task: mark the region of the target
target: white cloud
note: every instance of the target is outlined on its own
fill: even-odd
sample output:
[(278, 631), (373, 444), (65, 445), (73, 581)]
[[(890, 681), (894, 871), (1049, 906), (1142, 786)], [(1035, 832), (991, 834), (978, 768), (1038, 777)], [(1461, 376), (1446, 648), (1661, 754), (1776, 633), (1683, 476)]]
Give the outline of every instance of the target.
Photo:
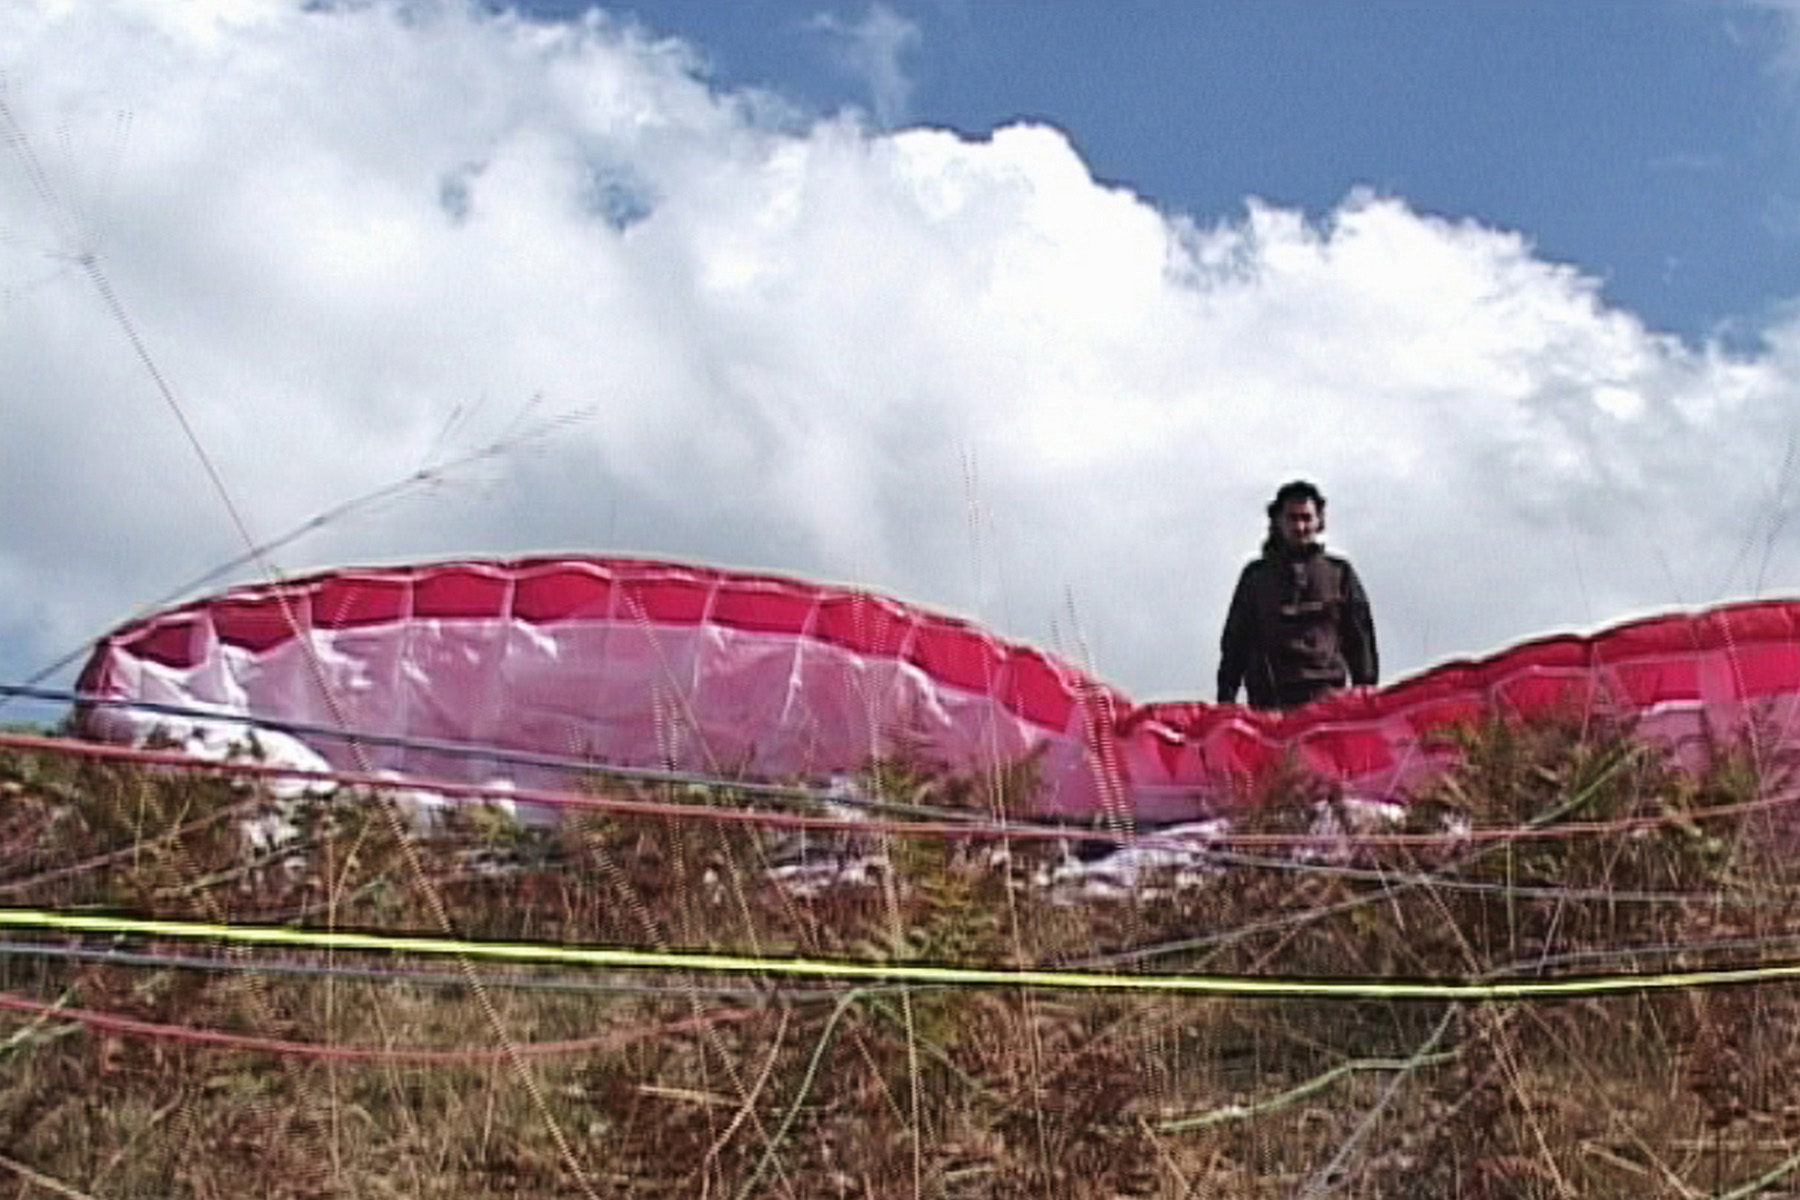
[(1739, 0), (1738, 6), (1756, 14), (1761, 14), (1774, 24), (1776, 37), (1771, 66), (1779, 73), (1790, 76), (1800, 72), (1800, 0)]
[(278, 553), (280, 567), (559, 549), (647, 553), (862, 582), (1076, 654), (1142, 696), (1206, 695), (1223, 607), (1274, 485), (1302, 474), (1331, 494), (1332, 541), (1354, 555), (1374, 594), (1389, 666), (1401, 670), (1545, 631), (1800, 582), (1790, 520), (1800, 321), (1774, 326), (1754, 358), (1660, 336), (1601, 301), (1594, 279), (1538, 257), (1522, 235), (1415, 212), (1400, 198), (1357, 193), (1321, 223), (1264, 203), (1218, 225), (1169, 216), (1126, 190), (1100, 185), (1057, 129), (1019, 124), (977, 141), (934, 129), (871, 133), (851, 119), (799, 124), (767, 99), (713, 88), (688, 51), (602, 19), (556, 28), (451, 8), (239, 6), (198, 26), (143, 7), (23, 5), (0, 10), (1, 95), (42, 169), (36, 180), (17, 153), (0, 156), (0, 279), (29, 281), (0, 295), (0, 642), (10, 680), (243, 548), (174, 421), (76, 260), (99, 230), (100, 263), (258, 537), (271, 537), (336, 504), (549, 415), (592, 408), (589, 418), (322, 528)]
[(891, 127), (904, 118), (914, 86), (902, 60), (921, 43), (921, 27), (881, 3), (872, 3), (860, 21), (849, 21), (829, 13), (816, 14), (809, 26), (831, 37), (834, 58), (839, 66), (867, 87), (876, 119), (883, 128)]

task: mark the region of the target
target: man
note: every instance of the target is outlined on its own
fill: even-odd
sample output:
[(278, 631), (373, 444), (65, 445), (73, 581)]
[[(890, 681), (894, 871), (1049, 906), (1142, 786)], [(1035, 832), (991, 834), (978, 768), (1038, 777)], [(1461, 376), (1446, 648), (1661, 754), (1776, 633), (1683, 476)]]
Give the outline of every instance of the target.
[(1217, 697), (1219, 703), (1234, 703), (1241, 684), (1246, 688), (1250, 705), (1264, 709), (1291, 709), (1349, 685), (1370, 686), (1378, 681), (1378, 659), (1371, 607), (1360, 581), (1348, 560), (1325, 553), (1318, 537), (1325, 529), (1325, 498), (1311, 482), (1297, 480), (1283, 485), (1267, 508), (1270, 526), (1261, 557), (1248, 564), (1240, 575), (1222, 634)]

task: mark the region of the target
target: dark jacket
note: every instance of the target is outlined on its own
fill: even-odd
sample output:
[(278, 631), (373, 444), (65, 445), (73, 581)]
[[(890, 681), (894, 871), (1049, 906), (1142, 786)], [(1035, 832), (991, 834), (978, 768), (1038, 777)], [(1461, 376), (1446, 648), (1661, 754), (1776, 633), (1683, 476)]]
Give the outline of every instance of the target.
[(1378, 681), (1378, 663), (1375, 633), (1369, 600), (1351, 564), (1313, 545), (1297, 552), (1272, 543), (1240, 575), (1222, 635), (1218, 683), (1218, 702), (1233, 703), (1240, 685), (1246, 686), (1250, 705), (1260, 708), (1292, 708), (1351, 683), (1371, 686)]

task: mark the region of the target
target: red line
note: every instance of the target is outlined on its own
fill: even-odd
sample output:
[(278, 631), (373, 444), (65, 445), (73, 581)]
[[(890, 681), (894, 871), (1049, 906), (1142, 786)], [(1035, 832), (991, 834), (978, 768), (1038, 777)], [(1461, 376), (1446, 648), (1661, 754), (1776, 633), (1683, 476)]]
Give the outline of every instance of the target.
[(273, 1039), (188, 1026), (159, 1023), (94, 1010), (64, 1007), (0, 992), (0, 1009), (75, 1022), (87, 1027), (130, 1036), (314, 1059), (412, 1063), (437, 1065), (490, 1063), (520, 1057), (539, 1057), (607, 1050), (654, 1038), (700, 1030), (720, 1023), (745, 1021), (760, 1014), (760, 1010), (748, 1009), (719, 1010), (676, 1022), (631, 1028), (592, 1038), (564, 1041), (515, 1044), (499, 1048), (460, 1050), (355, 1046)]
[[(982, 822), (918, 822), (877, 818), (853, 819), (595, 796), (550, 789), (524, 788), (332, 770), (320, 771), (268, 763), (200, 760), (177, 751), (155, 750), (21, 734), (0, 734), (0, 748), (264, 778), (282, 778), (384, 791), (413, 789), (457, 797), (519, 801), (548, 807), (586, 809), (640, 816), (709, 821), (759, 828), (833, 831), (876, 835), (987, 838), (1016, 841), (1101, 841), (1140, 846), (1193, 847), (1192, 838), (1114, 829)], [(1458, 833), (1395, 834), (1219, 833), (1209, 845), (1250, 847), (1292, 847), (1339, 841), (1359, 846), (1440, 846), (1465, 842), (1547, 841), (1583, 835), (1628, 832), (1672, 824), (1770, 811), (1800, 801), (1800, 789), (1791, 789), (1754, 801), (1699, 810), (1596, 822), (1571, 822), (1540, 826), (1478, 828)]]
[(28, 735), (0, 734), (0, 748), (264, 778), (281, 778), (383, 791), (419, 790), (459, 797), (519, 801), (559, 808), (584, 808), (630, 815), (707, 820), (766, 828), (911, 835), (988, 836), (1046, 840), (1101, 836), (1088, 831), (1038, 825), (997, 825), (975, 821), (921, 822), (823, 817), (800, 814), (594, 796), (558, 790), (477, 784), (429, 778), (393, 776), (334, 770), (320, 771), (271, 763), (203, 761), (177, 751), (148, 749)]

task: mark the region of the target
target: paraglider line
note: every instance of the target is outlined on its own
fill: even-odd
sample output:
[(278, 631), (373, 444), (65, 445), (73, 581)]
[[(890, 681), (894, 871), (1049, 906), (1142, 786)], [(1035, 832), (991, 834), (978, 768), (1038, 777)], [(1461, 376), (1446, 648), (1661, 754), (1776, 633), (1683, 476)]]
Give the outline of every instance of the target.
[[(467, 988), (463, 974), (393, 967), (357, 966), (334, 963), (168, 953), (122, 950), (118, 948), (0, 940), (0, 957), (74, 960), (113, 966), (187, 970), (212, 973), (325, 978), (425, 987)], [(484, 985), (512, 990), (596, 994), (618, 994), (687, 999), (696, 991), (714, 996), (787, 1002), (814, 1002), (842, 997), (843, 988), (798, 989), (719, 982), (690, 981), (675, 985), (566, 975), (482, 974)], [(887, 990), (878, 987), (861, 989), (871, 993)]]
[[(569, 808), (587, 808), (642, 816), (685, 818), (781, 829), (810, 829), (868, 833), (922, 834), (1092, 840), (1108, 836), (1102, 831), (1046, 825), (990, 823), (973, 814), (966, 821), (908, 822), (814, 816), (806, 814), (718, 808), (708, 805), (622, 799), (556, 790), (466, 783), (414, 777), (402, 779), (369, 773), (311, 769), (249, 761), (210, 761), (179, 752), (110, 745), (28, 735), (0, 734), (0, 748), (267, 778), (277, 778), (382, 791), (417, 789), (463, 798), (502, 799)], [(735, 782), (694, 778), (692, 782), (736, 788)], [(828, 793), (810, 793), (836, 802)]]
[[(271, 554), (368, 506), (400, 496), (422, 485), (442, 483), (448, 474), (475, 463), (497, 457), (526, 442), (538, 439), (591, 415), (591, 409), (560, 414), (523, 431), (496, 440), (467, 453), (434, 466), (423, 466), (403, 477), (320, 511), (278, 536), (244, 551), (141, 606), (133, 620), (160, 610), (212, 582), (246, 565), (267, 563)], [(26, 681), (27, 687), (43, 683), (92, 651), (91, 641), (85, 641), (32, 674)], [(0, 708), (15, 698), (33, 698), (26, 693), (0, 687)], [(76, 700), (73, 696), (64, 697), (50, 694), (34, 698)]]
[[(92, 245), (86, 245), (76, 257), (107, 310), (122, 331), (194, 451), (246, 548), (251, 550), (265, 576), (272, 582), (282, 582), (282, 575), (271, 559), (255, 552), (259, 544), (218, 469), (117, 294)], [(582, 1193), (591, 1200), (599, 1199), (559, 1122), (553, 1116), (536, 1078), (528, 1071), (498, 1013), (465, 960), (463, 967), (489, 1026), (502, 1041), (507, 1057), (544, 1121), (562, 1159)], [(46, 183), (42, 183), (29, 142), (11, 110), (0, 97), (0, 122), (4, 123), (10, 142), (32, 170), (42, 198), (56, 210)], [(452, 927), (443, 899), (433, 889), (411, 843), (402, 839), (401, 850), (415, 876), (419, 879), (439, 927), (448, 934)], [(323, 701), (340, 725), (344, 724), (338, 698), (310, 640), (303, 638), (304, 658)], [(297, 638), (303, 632), (286, 595), (278, 592), (276, 599), (288, 628)], [(396, 833), (400, 832), (398, 815), (391, 805), (384, 809)], [(368, 766), (362, 747), (352, 739), (350, 749)]]
[(205, 448), (174, 392), (143, 342), (133, 322), (118, 298), (95, 253), (90, 250), (80, 254), (77, 258), (110, 314), (120, 327), (140, 362), (147, 371), (203, 468), (245, 545), (255, 547), (257, 542), (215, 463)]
[(992, 968), (922, 963), (748, 955), (545, 943), (481, 941), (417, 935), (153, 919), (0, 907), (0, 926), (351, 952), (452, 956), (464, 961), (538, 962), (626, 970), (658, 970), (864, 982), (1104, 992), (1124, 992), (1357, 1001), (1375, 1000), (1493, 1002), (1558, 999), (1800, 981), (1800, 960), (1644, 974), (1626, 973), (1499, 981), (1488, 978), (1307, 977), (1216, 974), (1143, 974), (1041, 969)]
[[(654, 768), (612, 766), (576, 756), (511, 749), (497, 744), (378, 734), (317, 724), (245, 715), (225, 715), (214, 709), (99, 696), (27, 685), (0, 685), (0, 701), (12, 697), (71, 703), (77, 705), (126, 709), (176, 717), (217, 721), (303, 737), (320, 737), (372, 746), (407, 749), (528, 766), (537, 766), (589, 772), (646, 784), (720, 786), (748, 794), (806, 802), (827, 800), (848, 807), (957, 820), (965, 818), (963, 811), (943, 807), (864, 798), (814, 787), (732, 779), (719, 775)], [(390, 787), (402, 782), (390, 777), (383, 782)]]
[[(178, 751), (112, 745), (25, 734), (0, 734), (0, 749), (134, 763), (367, 789), (372, 791), (421, 790), (457, 797), (522, 802), (560, 808), (583, 808), (650, 817), (670, 817), (769, 828), (919, 836), (980, 837), (1017, 841), (1046, 840), (1104, 841), (1146, 847), (1198, 848), (1194, 839), (1175, 834), (1122, 834), (1100, 826), (994, 821), (974, 812), (962, 820), (893, 821), (726, 808), (702, 804), (625, 799), (551, 789), (334, 770), (317, 770), (266, 762), (206, 760)], [(1330, 840), (1362, 846), (1438, 847), (1450, 843), (1541, 841), (1651, 829), (1695, 820), (1737, 816), (1789, 806), (1800, 800), (1800, 793), (1784, 792), (1760, 799), (1693, 812), (1671, 812), (1601, 821), (1481, 828), (1433, 833), (1350, 833)], [(1318, 845), (1322, 835), (1307, 833), (1220, 832), (1209, 836), (1204, 848), (1226, 845), (1268, 847)], [(728, 779), (688, 776), (676, 781), (734, 789), (747, 786)], [(838, 802), (830, 793), (789, 789), (789, 793)], [(588, 763), (596, 773), (607, 774), (613, 769)], [(935, 810), (949, 817), (958, 810)]]
[(512, 1055), (539, 1057), (606, 1051), (648, 1040), (706, 1029), (718, 1024), (742, 1022), (760, 1015), (759, 1009), (721, 1010), (669, 1023), (631, 1028), (583, 1039), (535, 1043), (515, 1042), (500, 1048), (443, 1049), (361, 1046), (274, 1039), (191, 1026), (163, 1023), (89, 1009), (74, 1008), (0, 992), (0, 1009), (78, 1023), (90, 1028), (140, 1037), (321, 1060), (447, 1065), (507, 1062)]

